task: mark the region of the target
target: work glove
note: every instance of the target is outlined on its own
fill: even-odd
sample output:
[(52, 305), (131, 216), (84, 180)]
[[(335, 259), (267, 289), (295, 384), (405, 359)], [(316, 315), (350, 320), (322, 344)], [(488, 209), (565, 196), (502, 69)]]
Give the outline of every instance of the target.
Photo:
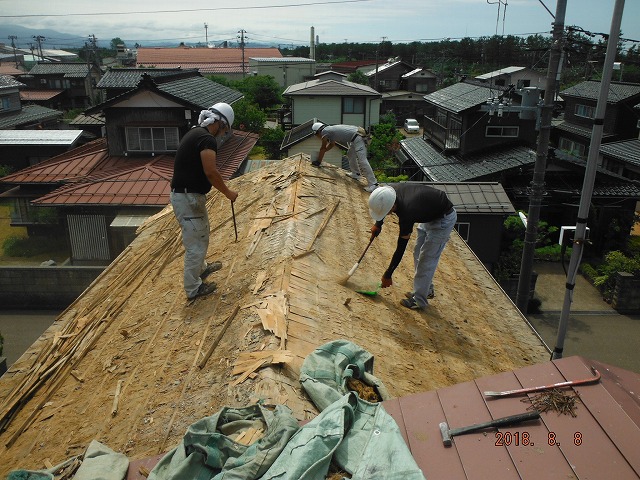
[(380, 227), (375, 224), (371, 227), (371, 234), (370, 241), (371, 241), (379, 235), (381, 231), (381, 227)]
[(384, 276), (381, 279), (381, 287), (383, 288), (387, 288), (393, 285), (393, 282), (391, 277), (388, 278)]

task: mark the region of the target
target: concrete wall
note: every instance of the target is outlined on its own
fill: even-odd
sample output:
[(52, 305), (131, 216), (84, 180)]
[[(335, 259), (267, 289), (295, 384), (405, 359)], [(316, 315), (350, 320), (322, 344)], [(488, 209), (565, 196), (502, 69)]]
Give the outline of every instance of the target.
[(0, 305), (5, 309), (63, 309), (70, 305), (98, 276), (104, 269), (104, 267), (61, 267), (52, 266), (48, 267), (0, 267)]

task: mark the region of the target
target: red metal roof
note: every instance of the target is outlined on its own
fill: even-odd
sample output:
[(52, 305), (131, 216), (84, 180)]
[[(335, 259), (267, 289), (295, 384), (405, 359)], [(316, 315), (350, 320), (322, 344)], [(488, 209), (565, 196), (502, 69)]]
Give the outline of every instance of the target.
[[(431, 480), (482, 479), (610, 479), (636, 479), (640, 477), (640, 374), (575, 356), (552, 361), (432, 391), (384, 402), (385, 408), (396, 420), (413, 455), (426, 477)], [(542, 413), (540, 419), (514, 426), (455, 436), (451, 447), (444, 447), (439, 427), (440, 422), (447, 422), (450, 429), (484, 422), (494, 419), (525, 412), (531, 404), (521, 401), (528, 395), (488, 398), (482, 392), (508, 390), (582, 379), (593, 376), (590, 369), (593, 365), (603, 375), (598, 383), (571, 387), (580, 397), (576, 410), (576, 417), (555, 412)]]
[[(243, 50), (239, 48), (154, 48), (146, 48), (142, 47), (137, 49), (137, 64), (146, 66), (155, 65), (175, 64), (180, 65), (198, 63), (204, 64), (219, 63), (241, 63), (243, 58)], [(244, 55), (245, 63), (251, 57), (269, 57), (282, 58), (282, 55), (277, 48), (270, 47), (268, 48), (244, 48)]]
[[(43, 168), (24, 177), (32, 182), (40, 181), (50, 183), (55, 179), (65, 184), (52, 192), (33, 201), (34, 204), (63, 206), (76, 205), (129, 205), (164, 206), (168, 204), (174, 157), (170, 154), (151, 158), (109, 157), (105, 150), (67, 159), (68, 164), (63, 160), (46, 165), (50, 168)], [(259, 135), (248, 132), (235, 131), (234, 136), (226, 141), (218, 153), (217, 167), (223, 179), (228, 180), (233, 176), (258, 140)], [(76, 175), (72, 171), (85, 167), (82, 176)], [(12, 179), (13, 183), (20, 179)]]

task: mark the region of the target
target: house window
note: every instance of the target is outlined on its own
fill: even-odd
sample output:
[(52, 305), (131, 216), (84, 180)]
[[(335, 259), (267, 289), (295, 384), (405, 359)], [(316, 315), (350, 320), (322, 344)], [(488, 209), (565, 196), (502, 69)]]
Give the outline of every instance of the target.
[(363, 114), (365, 110), (365, 98), (356, 98), (348, 97), (343, 99), (343, 112), (346, 114)]
[(578, 116), (589, 118), (594, 118), (595, 114), (595, 109), (593, 106), (578, 104), (575, 107), (575, 115)]
[(8, 97), (2, 97), (0, 103), (0, 110), (8, 110), (10, 107), (10, 101)]
[(429, 91), (429, 85), (425, 83), (416, 83), (415, 86), (415, 92), (421, 93), (425, 93)]
[(522, 79), (517, 81), (517, 88), (520, 89), (531, 86), (530, 85), (530, 80), (526, 80)]
[(454, 227), (461, 237), (466, 242), (470, 241), (469, 240), (470, 228), (470, 223), (466, 222), (459, 222), (461, 223), (456, 223)]
[(519, 135), (519, 126), (487, 126), (485, 136), (488, 137), (498, 137), (517, 138)]
[(178, 129), (174, 127), (126, 127), (127, 150), (131, 151), (150, 152), (155, 152), (176, 151), (179, 143)]
[(587, 157), (585, 153), (586, 149), (585, 145), (574, 141), (564, 137), (560, 137), (559, 142), (559, 149), (563, 151), (567, 152), (571, 155), (583, 159)]

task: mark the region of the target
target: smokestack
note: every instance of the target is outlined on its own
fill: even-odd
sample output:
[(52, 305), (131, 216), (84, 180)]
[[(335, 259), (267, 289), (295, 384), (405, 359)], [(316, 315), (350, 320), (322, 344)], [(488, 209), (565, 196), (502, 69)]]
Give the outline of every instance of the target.
[(311, 26), (310, 35), (310, 56), (309, 54), (310, 59), (316, 60), (315, 59), (315, 38), (314, 28), (315, 27)]

